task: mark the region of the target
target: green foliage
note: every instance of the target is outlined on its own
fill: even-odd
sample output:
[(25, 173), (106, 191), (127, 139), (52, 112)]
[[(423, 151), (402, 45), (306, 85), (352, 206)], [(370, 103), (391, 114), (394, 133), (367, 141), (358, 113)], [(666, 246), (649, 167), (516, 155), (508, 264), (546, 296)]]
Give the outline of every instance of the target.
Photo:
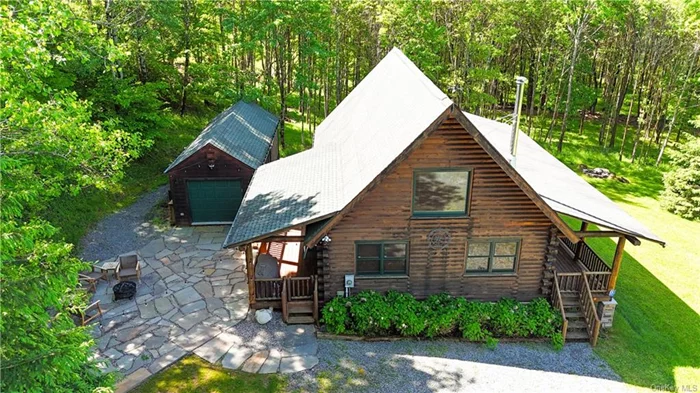
[(562, 323), (561, 319), (545, 299), (539, 298), (527, 303), (520, 303), (512, 299), (502, 299), (495, 303), (468, 301), (463, 298), (443, 294), (431, 295), (426, 300), (418, 301), (411, 294), (390, 291), (384, 296), (374, 291), (363, 291), (348, 298), (337, 297), (330, 301), (322, 311), (324, 322), (328, 331), (335, 334), (349, 333), (364, 336), (384, 336), (396, 334), (408, 337), (424, 337), (429, 338), (458, 336), (473, 341), (485, 342), (488, 348), (495, 347), (499, 337), (550, 337), (555, 347), (561, 343), (561, 333)]
[(364, 336), (380, 336), (388, 334), (389, 330), (392, 325), (392, 306), (386, 302), (384, 297), (376, 291), (362, 291), (350, 299), (350, 314), (351, 328), (349, 329), (357, 334)]
[(429, 338), (440, 336), (451, 336), (456, 331), (461, 315), (466, 307), (467, 301), (463, 298), (456, 298), (444, 293), (442, 294), (432, 295), (422, 302), (423, 308), (423, 313), (426, 325), (424, 335)]
[(350, 302), (342, 297), (336, 297), (326, 304), (322, 310), (322, 317), (321, 322), (325, 324), (327, 330), (335, 334), (344, 334), (347, 330), (346, 326), (350, 326), (349, 308)]
[(410, 294), (392, 290), (387, 293), (386, 298), (387, 303), (391, 304), (393, 308), (393, 312), (391, 320), (393, 327), (401, 336), (414, 337), (420, 336), (426, 328), (426, 314), (422, 312), (423, 308), (422, 303), (418, 301)]
[(664, 183), (665, 187), (660, 199), (662, 206), (671, 212), (687, 219), (700, 219), (700, 138), (692, 138), (682, 146), (679, 150), (670, 152), (671, 162), (674, 168), (669, 172), (664, 175)]

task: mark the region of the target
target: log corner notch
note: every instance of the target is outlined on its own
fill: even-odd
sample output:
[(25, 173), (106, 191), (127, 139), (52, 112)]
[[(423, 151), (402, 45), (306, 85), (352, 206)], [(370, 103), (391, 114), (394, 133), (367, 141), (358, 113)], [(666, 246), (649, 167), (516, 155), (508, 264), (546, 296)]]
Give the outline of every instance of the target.
[(249, 304), (252, 306), (255, 302), (255, 290), (254, 271), (253, 252), (251, 243), (245, 245), (245, 249), (246, 267), (249, 297)]

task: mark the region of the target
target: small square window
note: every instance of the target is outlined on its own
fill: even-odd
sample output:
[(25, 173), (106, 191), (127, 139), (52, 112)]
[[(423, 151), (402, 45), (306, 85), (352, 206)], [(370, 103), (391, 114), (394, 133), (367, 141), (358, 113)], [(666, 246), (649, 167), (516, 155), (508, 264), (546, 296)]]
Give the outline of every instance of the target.
[(427, 169), (415, 170), (414, 175), (413, 206), (413, 214), (420, 216), (443, 216), (466, 215), (469, 188), (469, 184), (471, 180), (471, 171), (464, 169), (447, 169)]
[(408, 251), (408, 242), (386, 241), (387, 242), (378, 241), (376, 242), (360, 242), (356, 243), (356, 275), (361, 276), (386, 275), (406, 275), (408, 271), (408, 261), (407, 257)]
[(516, 240), (470, 240), (467, 246), (468, 247), (465, 268), (466, 273), (513, 273), (516, 271), (517, 261), (520, 245), (520, 241)]

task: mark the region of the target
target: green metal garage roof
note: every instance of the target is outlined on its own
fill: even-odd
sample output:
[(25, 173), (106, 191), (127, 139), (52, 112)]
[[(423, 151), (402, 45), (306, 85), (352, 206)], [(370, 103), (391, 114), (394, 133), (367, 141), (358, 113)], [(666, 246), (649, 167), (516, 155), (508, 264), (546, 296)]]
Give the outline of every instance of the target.
[(256, 104), (239, 101), (214, 118), (199, 135), (168, 167), (163, 173), (168, 172), (205, 146), (210, 144), (230, 155), (255, 170), (263, 164), (270, 150), (275, 134), (279, 119)]

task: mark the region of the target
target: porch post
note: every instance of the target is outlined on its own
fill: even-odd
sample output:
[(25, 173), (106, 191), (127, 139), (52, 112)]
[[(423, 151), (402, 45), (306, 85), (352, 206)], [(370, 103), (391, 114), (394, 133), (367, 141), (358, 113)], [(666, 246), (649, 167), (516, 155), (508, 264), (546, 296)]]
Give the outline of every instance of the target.
[(247, 244), (245, 247), (246, 267), (249, 295), (249, 304), (252, 305), (255, 303), (255, 293), (254, 270), (252, 244)]
[[(575, 254), (573, 260), (575, 261), (580, 259), (580, 257), (583, 247), (581, 243), (585, 242), (583, 236), (580, 241), (576, 245)], [(587, 231), (589, 224), (588, 222), (584, 221), (582, 221), (581, 227), (580, 231), (582, 232)]]
[(613, 261), (611, 274), (610, 279), (608, 285), (608, 291), (615, 289), (617, 279), (620, 268), (621, 262), (623, 256), (626, 239), (624, 236), (620, 236), (617, 245)]

